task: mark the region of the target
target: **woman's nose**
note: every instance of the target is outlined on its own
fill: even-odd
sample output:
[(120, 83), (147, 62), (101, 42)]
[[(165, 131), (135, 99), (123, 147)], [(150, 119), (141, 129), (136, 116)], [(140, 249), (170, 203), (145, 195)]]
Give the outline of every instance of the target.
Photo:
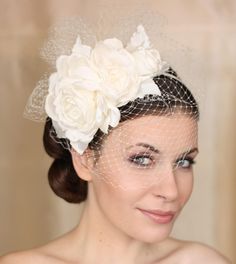
[(160, 197), (166, 200), (167, 201), (173, 201), (177, 199), (179, 194), (178, 187), (175, 175), (175, 172), (172, 165), (168, 166), (166, 165), (164, 169), (162, 169), (162, 172), (158, 171), (157, 182), (156, 180), (153, 184), (153, 193), (155, 196)]

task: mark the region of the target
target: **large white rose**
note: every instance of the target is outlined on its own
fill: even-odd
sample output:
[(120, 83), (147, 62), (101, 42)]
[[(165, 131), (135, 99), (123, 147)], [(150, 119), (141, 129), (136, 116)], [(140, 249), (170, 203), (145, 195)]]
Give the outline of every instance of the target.
[(57, 60), (57, 73), (58, 75), (63, 81), (68, 80), (68, 81), (77, 83), (90, 90), (95, 90), (99, 89), (99, 86), (101, 82), (96, 70), (92, 68), (89, 58), (75, 55), (76, 54), (73, 54), (69, 56), (60, 56)]
[(112, 100), (115, 105), (120, 106), (125, 104), (129, 101), (137, 98), (137, 94), (139, 89), (140, 79), (137, 73), (134, 57), (124, 48), (122, 43), (120, 40), (113, 38), (98, 42), (94, 48), (91, 53), (91, 61), (97, 70), (102, 82), (101, 88), (101, 92), (107, 97)]
[(66, 79), (61, 79), (57, 73), (55, 73), (50, 77), (49, 86), (49, 93), (47, 97), (45, 106), (47, 114), (52, 118), (54, 127), (59, 138), (68, 138), (71, 144), (77, 152), (82, 154), (97, 131), (100, 127), (106, 134), (109, 125), (114, 126), (118, 124), (120, 117), (120, 113), (116, 107), (115, 107), (99, 93), (95, 91), (87, 89), (72, 80)]

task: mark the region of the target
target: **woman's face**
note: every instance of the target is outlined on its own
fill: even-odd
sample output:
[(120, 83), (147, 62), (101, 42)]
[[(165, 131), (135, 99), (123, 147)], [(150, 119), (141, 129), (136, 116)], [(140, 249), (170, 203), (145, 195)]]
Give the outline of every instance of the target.
[(174, 221), (189, 198), (192, 191), (193, 183), (193, 171), (192, 166), (193, 160), (197, 154), (197, 121), (189, 117), (182, 114), (175, 114), (171, 116), (146, 116), (136, 119), (127, 121), (122, 123), (110, 133), (104, 142), (103, 148), (94, 170), (92, 184), (98, 205), (104, 215), (114, 226), (128, 235), (138, 240), (148, 242), (157, 242), (163, 240), (170, 234)]

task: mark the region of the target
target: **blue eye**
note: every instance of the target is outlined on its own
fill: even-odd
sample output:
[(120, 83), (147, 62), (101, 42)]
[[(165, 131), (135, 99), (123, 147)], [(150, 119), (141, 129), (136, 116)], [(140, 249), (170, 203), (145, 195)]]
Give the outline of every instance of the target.
[(153, 159), (150, 155), (146, 155), (142, 154), (143, 155), (136, 155), (132, 156), (128, 159), (130, 162), (142, 167), (148, 167), (152, 165), (153, 163)]
[(192, 158), (185, 158), (178, 160), (176, 163), (175, 167), (178, 168), (180, 167), (184, 169), (190, 169), (195, 162)]

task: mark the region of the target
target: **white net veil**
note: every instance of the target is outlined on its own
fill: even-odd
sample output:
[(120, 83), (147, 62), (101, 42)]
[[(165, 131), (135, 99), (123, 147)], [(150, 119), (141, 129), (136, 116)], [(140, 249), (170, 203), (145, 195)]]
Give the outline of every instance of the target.
[(35, 121), (45, 122), (50, 137), (54, 143), (67, 152), (66, 156), (70, 156), (71, 151), (87, 157), (89, 168), (95, 179), (110, 184), (115, 188), (121, 188), (127, 190), (138, 188), (147, 188), (155, 184), (161, 183), (170, 173), (186, 177), (191, 170), (197, 151), (197, 122), (199, 118), (199, 103), (202, 99), (203, 91), (202, 81), (198, 72), (196, 60), (191, 50), (166, 37), (163, 33), (163, 17), (153, 11), (138, 7), (139, 11), (132, 10), (133, 15), (109, 15), (109, 20), (104, 13), (97, 18), (96, 23), (92, 23), (82, 17), (78, 18), (65, 19), (52, 28), (47, 41), (42, 49), (42, 57), (54, 68), (53, 73), (45, 74), (34, 89), (29, 99), (24, 112), (25, 117)]

